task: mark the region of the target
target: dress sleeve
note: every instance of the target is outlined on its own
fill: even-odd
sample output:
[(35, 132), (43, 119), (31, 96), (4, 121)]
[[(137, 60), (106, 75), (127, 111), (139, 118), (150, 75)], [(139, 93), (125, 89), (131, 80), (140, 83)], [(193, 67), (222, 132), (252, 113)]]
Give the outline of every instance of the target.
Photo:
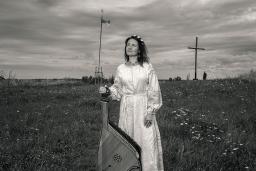
[(154, 115), (159, 110), (162, 105), (162, 97), (160, 88), (157, 76), (154, 69), (151, 64), (149, 64), (148, 79), (148, 98), (147, 113), (150, 113)]
[(119, 68), (117, 68), (115, 77), (114, 82), (114, 84), (110, 87), (109, 88), (111, 93), (110, 96), (112, 99), (113, 100), (121, 101), (120, 100), (121, 98), (123, 93), (122, 92), (122, 86), (120, 77), (120, 73)]

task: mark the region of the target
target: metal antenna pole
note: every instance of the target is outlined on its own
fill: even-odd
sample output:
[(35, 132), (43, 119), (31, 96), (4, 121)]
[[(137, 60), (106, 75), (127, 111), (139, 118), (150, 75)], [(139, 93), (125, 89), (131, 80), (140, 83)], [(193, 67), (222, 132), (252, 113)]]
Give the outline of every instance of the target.
[(196, 37), (196, 44), (195, 48), (196, 46), (195, 51), (195, 80), (197, 80), (197, 56), (198, 42), (198, 37)]
[(100, 41), (99, 52), (99, 56), (98, 71), (99, 76), (98, 80), (99, 78), (98, 82), (99, 80), (99, 85), (101, 85), (101, 81), (102, 77), (101, 79), (102, 74), (101, 76), (102, 73), (100, 73), (100, 68), (101, 68), (100, 64), (101, 50), (101, 46), (102, 32), (102, 28), (103, 14), (103, 10), (101, 10), (101, 14), (100, 29)]
[(110, 20), (105, 20), (103, 17), (103, 10), (101, 10), (100, 26), (100, 38), (99, 53), (99, 61), (97, 71), (97, 75), (95, 75), (95, 79), (97, 79), (99, 86), (100, 86), (103, 80), (102, 81), (103, 77), (103, 74), (101, 65), (100, 61), (101, 63), (101, 50), (102, 34), (102, 27), (103, 23), (107, 23), (110, 24)]

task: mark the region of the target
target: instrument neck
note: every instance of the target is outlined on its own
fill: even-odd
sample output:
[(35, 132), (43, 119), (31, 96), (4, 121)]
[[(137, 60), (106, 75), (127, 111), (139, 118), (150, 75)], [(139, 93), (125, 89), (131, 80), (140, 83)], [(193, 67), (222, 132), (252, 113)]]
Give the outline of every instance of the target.
[(101, 101), (102, 117), (103, 115), (102, 122), (103, 127), (107, 129), (108, 127), (108, 120), (109, 122), (108, 117), (109, 111), (108, 102), (104, 101)]

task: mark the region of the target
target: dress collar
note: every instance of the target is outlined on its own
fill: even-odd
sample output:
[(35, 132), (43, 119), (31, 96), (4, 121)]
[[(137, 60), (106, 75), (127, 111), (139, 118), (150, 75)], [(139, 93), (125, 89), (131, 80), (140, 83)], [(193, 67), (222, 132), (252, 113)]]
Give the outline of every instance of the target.
[(136, 61), (135, 63), (132, 63), (129, 61), (124, 63), (129, 66), (136, 66), (140, 64)]

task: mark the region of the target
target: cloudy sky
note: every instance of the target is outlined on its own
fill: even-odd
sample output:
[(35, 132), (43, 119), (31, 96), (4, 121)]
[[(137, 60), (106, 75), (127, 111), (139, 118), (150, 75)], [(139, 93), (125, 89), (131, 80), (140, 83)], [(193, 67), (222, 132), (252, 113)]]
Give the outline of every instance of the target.
[(195, 37), (199, 36), (199, 46), (207, 50), (198, 52), (198, 78), (201, 79), (204, 71), (208, 72), (208, 78), (218, 78), (233, 77), (256, 68), (256, 0), (131, 0), (127, 1), (121, 0), (0, 0), (0, 69), (6, 73), (10, 71), (14, 72), (17, 78), (58, 78), (69, 77), (80, 78), (85, 75), (93, 75), (98, 62), (100, 23), (101, 9), (104, 9), (104, 17), (111, 20), (111, 25), (103, 24), (102, 47), (101, 60), (104, 74), (107, 78), (114, 73), (117, 66), (124, 61), (123, 54), (125, 38), (133, 34), (139, 34), (144, 40), (148, 48), (148, 54), (160, 80), (180, 75), (184, 80), (190, 73), (190, 78), (194, 78), (194, 51), (187, 48), (189, 46), (195, 46)]

